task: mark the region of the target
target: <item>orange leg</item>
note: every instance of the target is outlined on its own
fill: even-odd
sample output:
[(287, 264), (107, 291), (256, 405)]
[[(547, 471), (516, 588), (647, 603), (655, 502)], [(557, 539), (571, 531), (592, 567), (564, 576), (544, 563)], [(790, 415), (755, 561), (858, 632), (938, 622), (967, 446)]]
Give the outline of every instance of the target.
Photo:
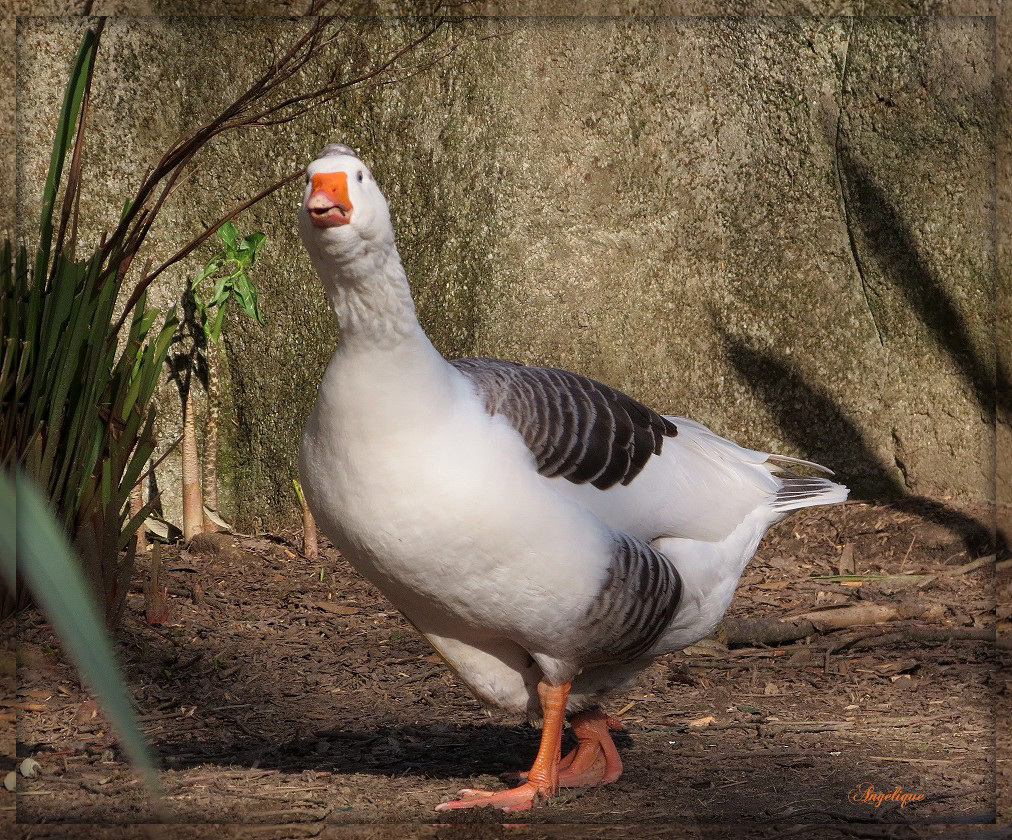
[(445, 802), (435, 807), (438, 811), (487, 806), (493, 806), (509, 812), (530, 809), (538, 799), (549, 799), (557, 792), (562, 733), (565, 722), (565, 711), (570, 687), (569, 683), (554, 687), (542, 681), (538, 687), (544, 717), (541, 741), (538, 753), (525, 782), (518, 787), (498, 792), (470, 789), (460, 790), (459, 799)]
[[(621, 776), (623, 765), (608, 731), (619, 731), (624, 728), (621, 722), (598, 711), (588, 711), (575, 714), (571, 720), (571, 725), (578, 740), (578, 746), (561, 759), (559, 766), (558, 783), (560, 788), (574, 788), (613, 783)], [(527, 773), (512, 774), (514, 778), (527, 779)]]
[(623, 769), (621, 760), (608, 731), (623, 729), (621, 722), (598, 711), (589, 711), (576, 714), (570, 722), (578, 741), (578, 747), (562, 760), (567, 763), (563, 769), (560, 763), (559, 786), (565, 788), (592, 786), (612, 783), (620, 777)]

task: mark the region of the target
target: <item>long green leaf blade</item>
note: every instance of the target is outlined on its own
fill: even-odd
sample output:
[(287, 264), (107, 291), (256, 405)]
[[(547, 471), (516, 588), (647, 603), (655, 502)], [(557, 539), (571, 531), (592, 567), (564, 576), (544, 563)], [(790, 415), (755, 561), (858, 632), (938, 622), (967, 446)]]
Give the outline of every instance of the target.
[(43, 204), (40, 216), (40, 236), (37, 254), (34, 279), (35, 283), (44, 283), (52, 244), (53, 227), (52, 220), (56, 196), (62, 175), (64, 163), (75, 129), (81, 104), (96, 51), (96, 33), (90, 27), (83, 36), (67, 88), (54, 141), (49, 169), (43, 193)]
[(6, 527), (0, 530), (0, 564), (7, 583), (13, 589), (17, 570), (21, 572), (41, 608), (86, 682), (98, 698), (118, 733), (124, 750), (151, 792), (160, 795), (160, 787), (151, 754), (144, 740), (100, 617), (73, 551), (31, 479), (20, 473), (15, 483), (5, 472), (0, 478), (0, 511), (16, 510), (16, 539)]

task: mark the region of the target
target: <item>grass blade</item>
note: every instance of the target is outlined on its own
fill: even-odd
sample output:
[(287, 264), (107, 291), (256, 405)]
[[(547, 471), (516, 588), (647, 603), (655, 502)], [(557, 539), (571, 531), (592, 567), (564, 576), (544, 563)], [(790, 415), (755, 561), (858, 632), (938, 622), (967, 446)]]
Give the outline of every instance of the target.
[(84, 34), (71, 74), (71, 80), (67, 88), (54, 141), (50, 164), (43, 194), (43, 202), (40, 220), (40, 237), (36, 260), (34, 277), (38, 283), (46, 277), (53, 235), (53, 214), (56, 196), (61, 180), (65, 158), (76, 126), (80, 107), (91, 71), (98, 43), (98, 33), (90, 28)]
[(152, 793), (160, 795), (160, 788), (152, 757), (139, 728), (137, 719), (102, 622), (72, 549), (31, 479), (20, 473), (15, 483), (5, 472), (0, 479), (0, 511), (16, 510), (16, 540), (6, 527), (0, 530), (0, 567), (11, 590), (15, 585), (15, 569), (21, 572), (41, 608), (86, 682), (98, 698), (119, 736), (122, 747)]

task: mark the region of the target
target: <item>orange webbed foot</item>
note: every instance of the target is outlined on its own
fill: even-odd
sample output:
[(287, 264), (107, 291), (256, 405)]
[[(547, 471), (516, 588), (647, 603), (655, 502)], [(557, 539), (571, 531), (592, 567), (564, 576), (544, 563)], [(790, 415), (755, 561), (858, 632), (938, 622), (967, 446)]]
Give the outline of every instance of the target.
[(528, 810), (537, 802), (551, 798), (558, 789), (561, 738), (565, 720), (565, 709), (570, 687), (570, 683), (554, 686), (542, 681), (538, 687), (544, 718), (541, 741), (536, 759), (523, 784), (507, 790), (496, 792), (474, 789), (465, 789), (460, 791), (457, 799), (444, 802), (435, 807), (437, 811), (456, 810), (475, 807), (495, 807), (508, 812)]
[[(558, 787), (563, 788), (576, 788), (609, 784), (618, 780), (623, 770), (623, 765), (609, 733), (613, 731), (620, 731), (625, 728), (620, 721), (599, 711), (587, 711), (574, 715), (570, 723), (578, 739), (578, 746), (561, 759), (558, 766)], [(504, 778), (520, 780), (527, 780), (529, 773), (507, 773)]]
[(549, 798), (552, 794), (533, 782), (526, 782), (520, 786), (502, 791), (494, 792), (477, 789), (462, 789), (457, 795), (461, 798), (442, 803), (436, 806), (437, 811), (457, 810), (475, 807), (495, 807), (506, 812), (515, 812), (529, 810), (537, 801)]

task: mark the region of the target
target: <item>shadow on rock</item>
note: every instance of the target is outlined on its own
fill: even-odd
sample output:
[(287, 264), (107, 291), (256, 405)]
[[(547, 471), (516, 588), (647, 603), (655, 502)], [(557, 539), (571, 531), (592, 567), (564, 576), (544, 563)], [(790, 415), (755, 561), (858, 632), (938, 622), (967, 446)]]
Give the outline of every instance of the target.
[(943, 349), (972, 391), (981, 410), (993, 420), (996, 406), (1006, 417), (1012, 408), (1012, 388), (1003, 367), (996, 373), (994, 364), (983, 358), (977, 348), (967, 321), (956, 305), (952, 295), (920, 256), (910, 229), (895, 206), (862, 166), (841, 149), (839, 156), (840, 171), (855, 221), (871, 254), (881, 269), (881, 276), (901, 292), (911, 312), (931, 333), (939, 347)]
[[(870, 501), (885, 501), (895, 508), (913, 513), (948, 529), (959, 536), (970, 557), (995, 551), (994, 523), (981, 521), (941, 501), (925, 497), (905, 495), (905, 488), (873, 449), (856, 423), (850, 419), (832, 397), (822, 389), (812, 385), (786, 360), (772, 353), (752, 347), (718, 326), (726, 355), (742, 380), (758, 394), (784, 434), (798, 450), (814, 460), (834, 467), (843, 464), (856, 465), (840, 479), (850, 486), (854, 494)], [(1009, 551), (1004, 535), (999, 535), (997, 548), (1002, 554)]]

